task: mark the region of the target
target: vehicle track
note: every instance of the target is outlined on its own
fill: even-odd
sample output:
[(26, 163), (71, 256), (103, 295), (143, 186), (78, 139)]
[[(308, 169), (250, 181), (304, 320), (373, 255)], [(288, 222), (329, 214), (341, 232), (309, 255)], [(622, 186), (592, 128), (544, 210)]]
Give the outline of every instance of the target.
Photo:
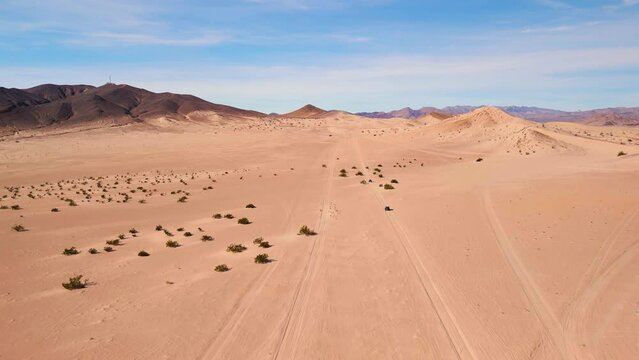
[[(322, 207), (318, 225), (318, 235), (312, 237), (313, 244), (309, 253), (303, 273), (295, 289), (294, 295), (286, 315), (281, 334), (276, 344), (272, 359), (284, 358), (287, 359), (295, 359), (301, 332), (306, 315), (308, 302), (310, 298), (310, 286), (315, 278), (318, 266), (318, 258), (317, 253), (321, 252), (324, 244), (326, 219), (329, 215), (330, 197), (332, 187), (335, 165), (336, 153), (334, 148), (329, 167), (329, 174), (324, 194)], [(289, 352), (291, 356), (286, 356)]]
[[(432, 307), (458, 359), (478, 359), (474, 352), (462, 331), (452, 312), (445, 302), (441, 293), (435, 284), (430, 274), (419, 257), (404, 227), (395, 219), (393, 214), (385, 211), (385, 216), (394, 232), (397, 239), (408, 260), (408, 263), (415, 273), (420, 286)], [(357, 138), (354, 138), (352, 144), (361, 168), (365, 169), (366, 165)], [(385, 205), (383, 197), (376, 188), (371, 188), (381, 210)]]
[[(271, 265), (259, 276), (249, 283), (247, 290), (242, 293), (233, 307), (231, 313), (223, 323), (224, 324), (217, 337), (213, 338), (206, 346), (202, 353), (195, 358), (200, 360), (207, 359), (217, 359), (222, 349), (226, 348), (231, 341), (238, 336), (237, 332), (246, 314), (256, 300), (266, 285), (267, 281), (275, 270), (286, 253), (282, 253), (279, 260)], [(291, 207), (286, 220), (287, 228), (286, 233), (294, 231), (295, 227), (292, 223), (292, 217), (295, 212), (296, 205)], [(329, 154), (333, 162), (335, 158), (335, 148)], [(301, 200), (301, 196), (297, 198), (295, 204), (299, 204)], [(327, 179), (331, 180), (331, 174), (329, 174)], [(258, 287), (253, 286), (260, 283)]]
[(576, 359), (576, 354), (569, 351), (566, 345), (563, 328), (554, 313), (541, 294), (535, 283), (532, 279), (525, 266), (517, 254), (509, 240), (495, 211), (490, 194), (489, 188), (485, 188), (483, 192), (483, 197), (484, 209), (498, 246), (510, 267), (517, 277), (524, 293), (534, 309), (536, 316), (541, 322), (547, 334), (559, 352), (562, 358), (567, 359)]

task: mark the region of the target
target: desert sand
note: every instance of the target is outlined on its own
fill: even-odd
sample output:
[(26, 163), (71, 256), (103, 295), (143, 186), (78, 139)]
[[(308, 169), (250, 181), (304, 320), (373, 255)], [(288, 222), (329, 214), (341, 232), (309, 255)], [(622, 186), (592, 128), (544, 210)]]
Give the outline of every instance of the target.
[[(340, 112), (323, 112), (309, 107), (282, 117), (234, 118), (204, 111), (192, 112), (182, 121), (160, 118), (123, 126), (44, 133), (36, 129), (0, 140), (0, 333), (0, 359), (633, 359), (639, 349), (639, 129), (558, 123), (538, 124), (510, 116), (493, 107), (454, 117), (432, 116), (415, 121), (402, 119), (372, 120)], [(61, 285), (77, 274), (88, 280), (86, 288), (70, 291)], [(230, 244), (243, 244), (247, 250), (237, 253), (226, 251)], [(258, 265), (253, 258), (265, 252), (272, 261)], [(314, 236), (297, 235), (304, 224), (316, 232)], [(120, 235), (124, 238), (109, 253), (103, 249)], [(260, 237), (273, 247), (261, 248), (253, 240)], [(80, 252), (74, 256), (61, 254), (73, 246)], [(214, 271), (219, 264), (227, 264), (229, 272)], [(179, 247), (166, 247), (167, 240), (178, 241)], [(214, 217), (232, 213), (233, 219)], [(237, 223), (244, 216), (250, 224)], [(137, 256), (144, 249), (150, 256)]]

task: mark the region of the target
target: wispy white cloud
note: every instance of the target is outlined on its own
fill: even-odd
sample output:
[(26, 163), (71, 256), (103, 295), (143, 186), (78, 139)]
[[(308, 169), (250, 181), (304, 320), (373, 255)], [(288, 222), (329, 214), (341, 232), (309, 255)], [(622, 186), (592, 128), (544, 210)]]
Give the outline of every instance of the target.
[(89, 46), (111, 46), (119, 44), (136, 45), (157, 45), (180, 46), (202, 46), (215, 45), (230, 41), (230, 38), (222, 35), (213, 33), (201, 35), (195, 37), (177, 38), (162, 37), (145, 34), (126, 33), (102, 32), (86, 33), (80, 37), (67, 40), (66, 42), (70, 44)]

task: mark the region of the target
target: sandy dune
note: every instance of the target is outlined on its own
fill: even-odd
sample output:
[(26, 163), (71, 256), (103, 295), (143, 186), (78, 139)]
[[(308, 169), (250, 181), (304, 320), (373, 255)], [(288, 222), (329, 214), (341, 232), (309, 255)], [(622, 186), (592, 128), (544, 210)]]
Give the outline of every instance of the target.
[[(632, 359), (639, 351), (639, 129), (558, 123), (536, 124), (487, 107), (453, 117), (428, 117), (415, 121), (397, 119), (372, 120), (336, 111), (314, 118), (315, 108), (307, 108), (302, 117), (232, 118), (201, 111), (189, 114), (182, 123), (165, 118), (115, 127), (47, 134), (33, 130), (0, 140), (0, 237), (4, 251), (0, 252), (0, 359)], [(89, 280), (88, 287), (70, 292), (60, 285), (79, 273)], [(238, 253), (226, 252), (229, 243), (242, 244), (248, 249)], [(302, 224), (316, 230), (316, 236), (297, 235)], [(103, 248), (122, 233), (124, 239), (108, 253)], [(264, 252), (274, 261), (258, 265), (253, 258)], [(263, 249), (252, 242), (260, 236), (273, 247)], [(80, 254), (63, 256), (63, 249), (74, 246)], [(229, 272), (213, 271), (221, 263), (229, 266)], [(166, 240), (176, 240), (180, 247), (166, 247)], [(232, 214), (234, 218), (215, 218), (214, 214)], [(237, 222), (242, 216), (250, 219), (248, 226)], [(13, 225), (23, 225), (26, 231), (13, 231)], [(151, 255), (139, 258), (142, 249)]]

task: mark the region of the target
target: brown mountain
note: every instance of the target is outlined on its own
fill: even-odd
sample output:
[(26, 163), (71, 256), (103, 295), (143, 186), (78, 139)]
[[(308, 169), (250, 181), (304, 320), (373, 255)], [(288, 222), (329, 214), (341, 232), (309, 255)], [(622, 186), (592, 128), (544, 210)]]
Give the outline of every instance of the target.
[(325, 116), (331, 112), (319, 108), (311, 104), (307, 104), (299, 109), (282, 115), (280, 115), (284, 117), (295, 118), (320, 118)]
[(23, 129), (41, 127), (54, 124), (63, 125), (76, 125), (90, 123), (107, 122), (117, 124), (125, 124), (165, 116), (182, 119), (194, 111), (207, 111), (230, 117), (258, 117), (267, 116), (262, 113), (211, 103), (191, 95), (184, 95), (169, 93), (156, 93), (127, 85), (108, 84), (98, 87), (83, 85), (57, 85), (47, 84), (24, 90), (0, 88), (0, 128)]

